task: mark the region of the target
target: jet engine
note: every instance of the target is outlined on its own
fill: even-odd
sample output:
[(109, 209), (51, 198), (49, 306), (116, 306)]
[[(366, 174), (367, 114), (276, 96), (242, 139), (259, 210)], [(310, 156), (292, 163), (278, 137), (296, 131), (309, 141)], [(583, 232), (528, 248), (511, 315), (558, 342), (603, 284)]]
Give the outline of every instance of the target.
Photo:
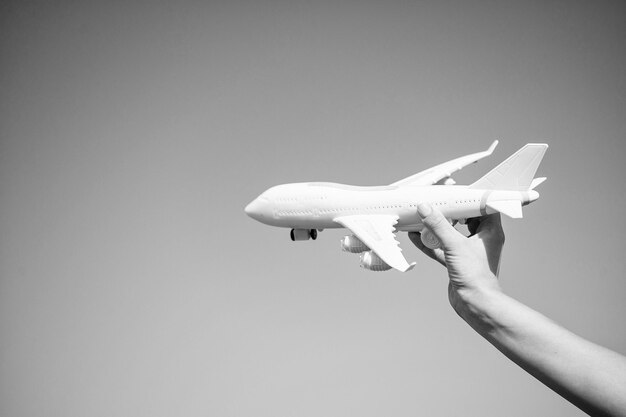
[(311, 239), (315, 240), (317, 237), (317, 230), (313, 229), (291, 229), (290, 236), (292, 241), (302, 241)]
[(374, 271), (386, 271), (392, 268), (387, 264), (377, 255), (372, 251), (368, 251), (361, 254), (360, 259), (360, 266), (363, 268)]
[(370, 250), (360, 239), (353, 235), (349, 235), (341, 238), (341, 246), (342, 250), (347, 252), (354, 253), (359, 253)]

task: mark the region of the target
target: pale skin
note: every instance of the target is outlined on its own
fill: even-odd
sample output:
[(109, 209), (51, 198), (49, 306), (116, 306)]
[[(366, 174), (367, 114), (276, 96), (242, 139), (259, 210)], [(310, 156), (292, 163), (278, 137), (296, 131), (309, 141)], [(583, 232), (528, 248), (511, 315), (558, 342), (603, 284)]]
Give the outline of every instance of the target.
[(420, 250), (446, 267), (449, 275), (448, 296), (453, 308), (469, 325), (510, 359), (543, 383), (586, 413), (596, 416), (626, 416), (626, 357), (582, 338), (576, 335), (539, 313), (503, 293), (498, 281), (499, 264), (504, 242), (504, 236), (499, 213), (467, 221), (471, 236), (466, 237), (452, 227), (440, 212), (427, 204), (420, 204), (417, 209), (423, 222), (441, 242), (442, 248), (432, 250), (422, 244), (419, 233), (409, 233), (410, 239)]

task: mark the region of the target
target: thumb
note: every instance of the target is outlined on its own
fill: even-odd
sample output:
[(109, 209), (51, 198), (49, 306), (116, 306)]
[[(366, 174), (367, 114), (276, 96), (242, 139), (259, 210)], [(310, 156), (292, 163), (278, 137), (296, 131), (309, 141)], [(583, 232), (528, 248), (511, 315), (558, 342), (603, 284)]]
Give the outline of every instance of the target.
[(418, 213), (422, 220), (422, 222), (439, 240), (444, 248), (448, 248), (458, 242), (461, 236), (457, 230), (452, 226), (439, 210), (435, 209), (428, 203), (420, 203), (417, 207)]

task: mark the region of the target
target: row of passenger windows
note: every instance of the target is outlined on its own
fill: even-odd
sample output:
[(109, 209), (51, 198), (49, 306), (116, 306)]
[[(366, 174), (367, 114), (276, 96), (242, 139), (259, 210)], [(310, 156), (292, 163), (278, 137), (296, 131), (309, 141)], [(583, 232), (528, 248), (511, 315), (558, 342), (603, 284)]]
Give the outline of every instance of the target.
[(307, 196), (301, 197), (303, 196), (299, 197), (278, 197), (274, 200), (280, 202), (287, 202), (304, 201), (325, 200), (329, 197), (325, 196)]
[[(387, 205), (385, 206), (373, 206), (361, 208), (336, 208), (330, 209), (308, 210), (283, 210), (276, 213), (279, 216), (313, 215), (315, 211), (320, 214), (337, 213), (348, 212), (360, 210), (379, 210), (386, 209), (403, 208), (403, 205)], [(443, 202), (432, 202), (431, 204), (435, 206), (440, 206), (447, 205), (447, 203), (442, 201)], [(406, 206), (412, 208), (417, 207), (417, 204), (409, 204)]]
[[(291, 202), (302, 201), (321, 200), (325, 200), (328, 198), (325, 196), (313, 196), (309, 197), (300, 198), (290, 197), (282, 197), (276, 198), (276, 202)], [(468, 199), (466, 200), (456, 200), (455, 202), (456, 204), (476, 202), (480, 202), (480, 199)], [(372, 209), (395, 208), (400, 208), (400, 205), (391, 205), (389, 206), (385, 206), (369, 207), (366, 209)], [(445, 200), (440, 202), (432, 202), (431, 205), (439, 206), (446, 205)], [(418, 204), (409, 204), (408, 207), (416, 207)], [(348, 210), (353, 210), (351, 209), (345, 209)]]

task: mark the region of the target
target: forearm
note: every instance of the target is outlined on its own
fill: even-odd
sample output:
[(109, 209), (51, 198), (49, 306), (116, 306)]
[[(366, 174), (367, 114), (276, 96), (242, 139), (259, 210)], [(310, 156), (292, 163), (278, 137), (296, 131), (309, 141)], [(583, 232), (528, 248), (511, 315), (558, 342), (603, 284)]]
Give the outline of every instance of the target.
[(590, 342), (574, 334), (535, 311), (497, 290), (469, 292), (458, 294), (458, 301), (455, 306), (458, 314), (473, 328), (509, 358), (549, 387), (586, 412), (595, 415), (626, 415), (626, 357)]

